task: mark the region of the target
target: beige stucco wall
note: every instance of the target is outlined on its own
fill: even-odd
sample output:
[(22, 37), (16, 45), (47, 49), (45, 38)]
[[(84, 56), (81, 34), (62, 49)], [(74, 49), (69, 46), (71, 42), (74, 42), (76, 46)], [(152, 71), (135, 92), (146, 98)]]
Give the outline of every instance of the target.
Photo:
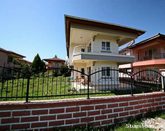
[[(118, 69), (118, 67), (117, 63), (109, 61), (89, 61), (85, 63), (75, 63), (74, 65), (74, 69), (81, 71), (81, 68), (84, 68), (86, 74), (88, 74), (88, 67), (91, 67), (91, 73), (93, 73), (100, 70), (101, 71), (91, 76), (91, 85), (95, 86), (98, 85), (104, 85), (99, 87), (100, 89), (103, 88), (104, 88), (105, 85), (109, 85), (118, 84), (119, 82), (118, 71), (111, 71), (111, 74), (110, 79), (103, 79), (101, 69), (102, 71), (102, 67), (110, 67), (112, 69)], [(79, 73), (75, 71), (71, 73), (73, 74), (72, 75), (73, 79), (80, 78), (81, 78), (81, 73)], [(86, 75), (85, 78), (87, 79)]]
[(102, 44), (103, 40), (105, 42), (110, 42), (110, 49), (111, 53), (118, 54), (118, 45), (116, 41), (116, 40), (111, 37), (105, 36), (97, 36), (93, 42), (92, 43), (92, 52), (97, 53), (103, 53), (101, 52), (102, 50)]
[[(74, 69), (80, 71), (81, 71), (81, 68), (84, 68), (85, 74), (88, 74), (88, 70), (87, 69), (88, 67), (92, 67), (92, 63), (94, 62), (90, 61), (89, 62), (81, 63), (74, 63)], [(74, 71), (73, 73), (72, 71), (72, 76), (75, 80), (76, 77), (80, 78), (81, 77), (81, 73), (80, 73), (76, 71)]]
[[(118, 77), (118, 72), (116, 71), (111, 71), (111, 76), (109, 77), (112, 77), (112, 81), (111, 79), (102, 79), (102, 74), (101, 72), (94, 74), (96, 75), (91, 76), (91, 82), (94, 84), (98, 85), (103, 83), (110, 84), (117, 83)], [(92, 72), (94, 72), (98, 70), (102, 70), (102, 67), (110, 67), (112, 69), (118, 69), (117, 63), (109, 61), (99, 61), (95, 62), (95, 64), (92, 68)]]
[[(69, 61), (72, 66), (73, 54), (80, 53), (82, 48), (86, 49), (85, 50), (85, 52), (87, 52), (87, 48), (90, 42), (91, 44), (91, 53), (99, 53), (97, 54), (106, 53), (108, 52), (102, 52), (102, 44), (103, 40), (105, 42), (110, 42), (110, 52), (107, 53), (119, 54), (118, 49), (118, 45), (116, 41), (117, 40), (113, 38), (108, 36), (99, 35), (95, 37), (94, 42), (91, 37), (91, 41), (89, 41), (89, 43), (80, 44), (76, 43), (78, 44), (73, 43), (75, 44), (71, 44), (69, 51)], [(74, 57), (76, 57), (75, 55)]]

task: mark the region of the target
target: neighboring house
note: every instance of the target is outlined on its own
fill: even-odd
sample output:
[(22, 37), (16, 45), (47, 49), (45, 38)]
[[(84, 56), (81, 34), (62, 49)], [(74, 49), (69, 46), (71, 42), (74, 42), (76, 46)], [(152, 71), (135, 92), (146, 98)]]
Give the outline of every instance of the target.
[[(124, 63), (129, 63), (134, 61), (134, 56), (132, 56), (120, 55), (118, 51), (118, 47), (133, 40), (144, 33), (144, 31), (128, 27), (118, 25), (114, 24), (105, 23), (81, 18), (69, 16), (65, 16), (66, 36), (66, 41), (67, 53), (69, 60), (69, 65), (74, 67), (73, 68), (77, 70), (78, 70), (87, 74), (98, 70), (107, 69), (113, 68), (118, 69), (118, 65)], [(103, 71), (105, 72), (100, 72), (100, 74), (96, 76), (98, 77), (91, 76), (91, 78), (90, 82), (95, 85), (101, 85), (103, 80), (107, 82), (104, 84), (112, 84), (110, 79), (113, 79), (114, 81), (118, 81), (118, 73), (116, 74), (112, 74), (107, 71)], [(81, 77), (81, 74), (76, 73), (72, 73), (73, 78), (76, 79), (77, 77)]]
[(59, 58), (55, 56), (56, 57), (44, 59), (43, 60), (47, 62), (46, 64), (46, 68), (49, 69), (59, 68), (65, 64), (65, 60)]
[(18, 60), (21, 64), (25, 64), (30, 66), (30, 65), (33, 63), (24, 59), (18, 59)]
[[(119, 47), (119, 54), (129, 56), (133, 56), (132, 50), (128, 48), (132, 45), (135, 44), (135, 41), (132, 41), (124, 45)], [(122, 64), (119, 65), (119, 69), (125, 72), (130, 73), (132, 72), (132, 69), (131, 64), (133, 63), (126, 63), (128, 64), (124, 64), (120, 65)]]
[(14, 72), (15, 71), (11, 69), (15, 68), (20, 69), (22, 64), (26, 64), (30, 65), (30, 62), (27, 61), (22, 58), (24, 58), (26, 57), (22, 55), (14, 52), (12, 51), (6, 50), (2, 48), (0, 48), (0, 76), (4, 75), (2, 76), (5, 78), (11, 78), (13, 76)]
[(2, 67), (3, 66), (13, 68), (11, 67), (16, 67), (16, 68), (20, 66), (18, 63), (18, 61), (22, 60), (24, 60), (22, 59), (26, 57), (22, 55), (14, 52), (12, 51), (10, 51), (0, 48), (0, 66)]
[[(128, 70), (132, 68), (133, 73), (134, 72), (138, 72), (139, 71), (148, 69), (157, 71), (159, 72), (165, 70), (165, 35), (158, 33), (160, 34), (158, 34), (154, 36), (144, 40), (129, 47), (120, 51), (121, 54), (128, 52), (129, 52), (130, 55), (134, 55), (135, 56), (135, 60), (133, 63), (125, 65), (121, 65), (120, 68), (127, 70)], [(154, 72), (149, 72), (149, 71), (145, 73), (147, 74), (142, 74), (144, 75), (144, 79), (151, 79), (155, 79), (156, 77)], [(150, 75), (150, 78), (149, 77)]]

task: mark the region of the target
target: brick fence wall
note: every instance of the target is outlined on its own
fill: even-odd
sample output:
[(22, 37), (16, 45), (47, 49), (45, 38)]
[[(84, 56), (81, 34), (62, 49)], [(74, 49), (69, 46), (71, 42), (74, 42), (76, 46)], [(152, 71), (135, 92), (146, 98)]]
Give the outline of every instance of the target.
[(5, 102), (7, 103), (1, 102), (0, 105), (0, 130), (26, 129), (36, 129), (55, 128), (59, 127), (61, 128), (73, 126), (86, 126), (87, 124), (93, 126), (104, 126), (128, 120), (130, 117), (134, 117), (141, 114), (147, 113), (148, 111), (165, 110), (165, 93), (161, 92), (159, 93), (153, 93), (143, 94), (131, 96), (121, 96), (107, 97), (87, 99), (74, 99), (70, 100), (52, 101), (23, 103), (24, 102)]

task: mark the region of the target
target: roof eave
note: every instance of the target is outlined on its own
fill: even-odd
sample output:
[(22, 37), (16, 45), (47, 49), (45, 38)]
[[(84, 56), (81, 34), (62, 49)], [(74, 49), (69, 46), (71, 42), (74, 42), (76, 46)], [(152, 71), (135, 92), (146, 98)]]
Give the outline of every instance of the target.
[(151, 37), (141, 41), (127, 48), (132, 49), (145, 44), (146, 43), (151, 42), (149, 41), (156, 40), (158, 38), (165, 38), (165, 35), (163, 34), (162, 34), (159, 33), (155, 35)]
[(0, 48), (0, 51), (4, 52), (10, 55), (14, 55), (22, 58), (24, 58), (26, 57), (22, 55), (14, 52), (12, 51), (6, 50), (2, 48)]
[(95, 26), (102, 28), (108, 28), (118, 30), (123, 30), (123, 31), (136, 34), (138, 36), (139, 36), (145, 33), (145, 31), (144, 30), (140, 30), (133, 28), (128, 27), (115, 24), (108, 23), (104, 22), (98, 21), (87, 19), (82, 18), (68, 15), (64, 15), (65, 21), (65, 27), (66, 43), (67, 55), (69, 58), (69, 50), (70, 36), (69, 38), (70, 34), (70, 24), (72, 23), (76, 23), (84, 25)]

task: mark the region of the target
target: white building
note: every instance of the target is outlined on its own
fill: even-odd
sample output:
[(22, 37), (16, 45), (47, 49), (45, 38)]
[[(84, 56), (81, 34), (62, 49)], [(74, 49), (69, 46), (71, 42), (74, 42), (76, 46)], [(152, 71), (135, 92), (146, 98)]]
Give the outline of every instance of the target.
[[(74, 69), (78, 70), (87, 74), (90, 73), (100, 70), (112, 68), (118, 69), (118, 65), (122, 63), (123, 64), (133, 62), (134, 58), (134, 56), (132, 56), (120, 55), (118, 51), (118, 47), (133, 40), (144, 33), (144, 31), (128, 27), (118, 25), (114, 24), (100, 22), (76, 17), (68, 16), (66, 14), (65, 18), (66, 34), (66, 41), (67, 53), (69, 60), (69, 65), (73, 66)], [(116, 84), (118, 80), (118, 72), (114, 72), (102, 71), (98, 73), (91, 76), (90, 83), (93, 85), (100, 85), (100, 87), (106, 84), (110, 84), (111, 86), (114, 82)], [(78, 73), (72, 73), (74, 79), (79, 78), (80, 78), (82, 74)], [(112, 73), (116, 73), (117, 74), (112, 74)]]

